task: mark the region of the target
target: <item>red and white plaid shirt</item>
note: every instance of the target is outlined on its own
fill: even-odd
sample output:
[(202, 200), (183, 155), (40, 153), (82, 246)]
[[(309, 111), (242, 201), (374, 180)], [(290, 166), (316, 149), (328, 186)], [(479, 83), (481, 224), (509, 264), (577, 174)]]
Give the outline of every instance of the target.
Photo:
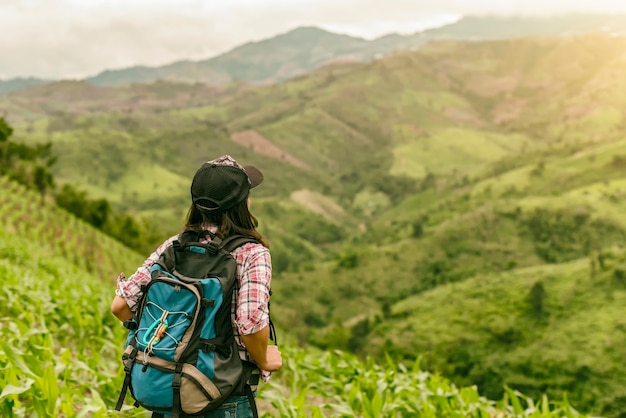
[[(269, 249), (260, 244), (254, 243), (247, 243), (235, 249), (231, 254), (236, 261), (239, 286), (234, 292), (231, 313), (231, 320), (236, 341), (240, 348), (245, 360), (251, 361), (250, 357), (240, 336), (254, 334), (269, 325), (269, 302), (272, 267)], [(178, 237), (177, 235), (170, 238), (160, 245), (128, 279), (121, 272), (118, 278), (117, 283), (116, 295), (125, 299), (130, 309), (134, 312), (142, 295), (141, 286), (151, 281), (150, 269), (164, 251), (171, 246)], [(262, 370), (262, 377), (265, 382), (269, 379), (270, 373)], [(216, 226), (206, 226), (205, 229), (215, 232)]]

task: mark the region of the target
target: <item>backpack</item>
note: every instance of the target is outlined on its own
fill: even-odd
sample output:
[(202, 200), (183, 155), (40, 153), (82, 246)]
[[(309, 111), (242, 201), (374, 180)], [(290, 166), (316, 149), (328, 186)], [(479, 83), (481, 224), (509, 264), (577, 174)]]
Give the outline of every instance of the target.
[[(151, 281), (143, 287), (143, 294), (133, 319), (124, 323), (129, 332), (122, 358), (125, 374), (124, 384), (116, 408), (120, 411), (128, 388), (136, 401), (135, 406), (140, 406), (157, 413), (192, 415), (202, 415), (218, 407), (231, 395), (248, 392), (254, 412), (256, 408), (247, 382), (254, 367), (248, 367), (240, 359), (231, 324), (231, 306), (234, 292), (238, 285), (236, 262), (230, 253), (243, 244), (257, 241), (250, 237), (232, 236), (223, 241), (210, 232), (184, 231), (151, 268)], [(207, 244), (199, 241), (208, 235), (212, 238)]]

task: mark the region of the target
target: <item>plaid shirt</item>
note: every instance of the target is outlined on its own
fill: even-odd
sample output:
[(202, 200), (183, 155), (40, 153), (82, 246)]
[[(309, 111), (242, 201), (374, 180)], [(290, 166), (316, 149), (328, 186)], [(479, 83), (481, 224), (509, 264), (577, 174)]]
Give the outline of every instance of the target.
[[(241, 348), (240, 352), (242, 359), (251, 361), (250, 357), (240, 336), (254, 334), (269, 325), (269, 306), (270, 288), (272, 267), (269, 250), (260, 244), (248, 243), (237, 248), (231, 253), (237, 264), (237, 271), (239, 283), (238, 289), (234, 291), (231, 313), (233, 329), (237, 343)], [(121, 272), (118, 278), (117, 283), (116, 295), (125, 299), (130, 309), (134, 312), (142, 295), (141, 286), (151, 281), (150, 269), (164, 251), (179, 237), (177, 235), (170, 238), (160, 245), (128, 279)], [(264, 381), (269, 380), (270, 373), (262, 370), (262, 377)], [(215, 226), (210, 226), (206, 228), (215, 233)]]

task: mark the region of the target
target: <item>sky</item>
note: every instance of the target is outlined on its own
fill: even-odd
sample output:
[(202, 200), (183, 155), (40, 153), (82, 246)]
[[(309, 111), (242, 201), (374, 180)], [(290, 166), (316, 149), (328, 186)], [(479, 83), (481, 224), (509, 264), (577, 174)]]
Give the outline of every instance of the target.
[(370, 39), (390, 33), (411, 33), (452, 22), (466, 15), (515, 15), (520, 14), (543, 15), (577, 12), (626, 13), (626, 0), (296, 0), (0, 0), (0, 79), (31, 76), (50, 79), (68, 79), (89, 77), (107, 69), (116, 69), (139, 65), (157, 66), (184, 59), (197, 60), (211, 58), (246, 42), (262, 40), (304, 25), (311, 26)]

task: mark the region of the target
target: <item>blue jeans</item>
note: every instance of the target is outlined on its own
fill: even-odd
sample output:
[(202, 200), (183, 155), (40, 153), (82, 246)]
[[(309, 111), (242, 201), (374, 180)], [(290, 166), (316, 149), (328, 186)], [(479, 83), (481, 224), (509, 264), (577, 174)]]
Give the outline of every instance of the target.
[(225, 401), (220, 407), (208, 414), (204, 415), (204, 418), (253, 418), (253, 414), (248, 397), (246, 396), (232, 396)]
[[(249, 400), (247, 396), (231, 396), (230, 398), (226, 399), (222, 405), (216, 409), (202, 416), (198, 416), (193, 418), (253, 418), (253, 414)], [(158, 417), (162, 416), (166, 418), (172, 415), (159, 414), (155, 413), (152, 417)]]

